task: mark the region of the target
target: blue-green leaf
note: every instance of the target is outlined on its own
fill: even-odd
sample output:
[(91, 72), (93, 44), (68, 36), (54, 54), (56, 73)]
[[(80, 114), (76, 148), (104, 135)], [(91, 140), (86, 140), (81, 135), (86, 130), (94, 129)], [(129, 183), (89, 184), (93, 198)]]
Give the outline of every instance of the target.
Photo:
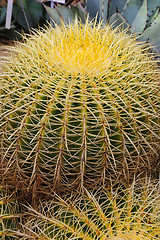
[[(22, 10), (17, 6), (14, 4), (13, 7), (13, 16), (17, 23), (24, 28), (28, 30), (28, 26)], [(31, 22), (28, 24), (33, 24)]]
[(47, 7), (49, 6), (44, 5), (45, 8), (47, 12), (53, 21), (58, 25), (62, 24), (61, 23), (61, 21), (68, 22), (66, 23), (73, 21), (73, 18), (74, 20), (76, 16), (81, 18), (82, 20), (82, 22), (85, 18), (85, 14), (88, 15), (85, 13), (86, 12), (82, 10), (80, 6), (78, 7), (73, 7), (69, 8), (65, 6), (59, 5), (55, 8)]
[(158, 16), (160, 13), (160, 7), (157, 7), (152, 13), (148, 20), (147, 25), (146, 23), (146, 28), (148, 28), (154, 21)]
[(108, 9), (108, 0), (99, 0), (100, 6), (100, 18), (106, 20), (107, 20), (108, 16), (107, 17)]
[[(22, 2), (22, 4), (25, 10), (26, 9), (28, 8), (27, 0), (16, 0), (16, 3), (15, 3), (19, 8), (23, 7), (21, 5)], [(33, 0), (33, 1), (34, 1), (35, 0)]]
[(128, 5), (127, 3), (122, 13), (123, 17), (126, 19), (129, 24), (130, 25), (131, 25), (139, 11), (141, 7), (141, 0), (128, 0)]
[(125, 20), (119, 13), (116, 13), (111, 16), (113, 17), (111, 17), (109, 22), (112, 27), (114, 28), (119, 27), (123, 29), (128, 29), (129, 32), (129, 25)]
[(131, 25), (131, 30), (134, 32), (141, 33), (144, 29), (146, 24), (147, 18), (147, 0), (144, 0), (144, 1), (140, 9)]
[(43, 8), (42, 4), (39, 3), (35, 0), (28, 0), (28, 9), (35, 25), (37, 24), (42, 17), (43, 13)]
[(151, 27), (155, 25), (160, 23), (160, 14), (158, 14), (158, 15), (153, 21), (151, 24)]
[(86, 11), (88, 12), (90, 17), (93, 18), (97, 16), (98, 20), (99, 19), (100, 7), (99, 0), (87, 0), (86, 5)]
[(5, 21), (7, 8), (6, 7), (2, 7), (1, 9), (0, 7), (0, 24), (3, 24)]
[(154, 10), (158, 7), (160, 7), (160, 0), (148, 0), (148, 14), (151, 15)]
[[(43, 8), (42, 4), (39, 3), (35, 0), (16, 0), (16, 4), (14, 4), (13, 11), (13, 15), (15, 19), (23, 28), (27, 29), (31, 27), (36, 27), (41, 18), (43, 14)], [(22, 6), (21, 4), (22, 2)]]
[(160, 52), (160, 17), (159, 17), (154, 21), (156, 22), (152, 23), (151, 27), (149, 27), (145, 30), (140, 38), (140, 40), (146, 40), (144, 41), (150, 40), (148, 41), (154, 45), (154, 46), (158, 46), (157, 47)]
[(48, 14), (53, 21), (58, 25), (62, 24), (61, 23), (61, 19), (62, 20), (61, 16), (57, 10), (56, 8), (52, 8), (45, 5), (44, 6)]
[(111, 17), (115, 12), (116, 14), (117, 9), (119, 14), (120, 13), (123, 11), (125, 4), (126, 6), (127, 0), (111, 0), (110, 4), (109, 5), (109, 17)]
[[(88, 14), (83, 7), (79, 4), (77, 4), (75, 10), (76, 13), (75, 13), (79, 18), (80, 16), (81, 21), (84, 22), (85, 22)], [(73, 7), (72, 9), (74, 9)]]

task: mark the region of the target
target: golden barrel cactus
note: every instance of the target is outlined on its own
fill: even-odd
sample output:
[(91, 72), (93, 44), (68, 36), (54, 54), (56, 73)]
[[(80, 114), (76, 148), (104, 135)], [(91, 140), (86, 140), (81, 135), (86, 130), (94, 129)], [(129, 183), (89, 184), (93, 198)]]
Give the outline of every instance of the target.
[(160, 134), (160, 112), (159, 69), (156, 62), (147, 50), (147, 45), (137, 43), (136, 39), (117, 29), (113, 30), (109, 27), (87, 21), (84, 25), (76, 20), (73, 23), (35, 31), (30, 37), (24, 37), (23, 43), (18, 43), (11, 58), (5, 64), (3, 71), (0, 75), (0, 131), (1, 153), (1, 168), (4, 179), (20, 190), (27, 190), (46, 192), (51, 190), (68, 191), (75, 189), (83, 189), (84, 185), (87, 189), (104, 184), (109, 180), (122, 180), (129, 182), (134, 176), (144, 172), (151, 173), (158, 165), (158, 157)]
[(18, 238), (18, 234), (17, 230), (19, 225), (20, 216), (21, 216), (20, 212), (20, 208), (16, 199), (13, 193), (12, 194), (7, 191), (8, 190), (4, 191), (1, 185), (0, 187), (0, 239), (5, 240), (13, 240)]
[(30, 215), (30, 217), (25, 221), (22, 240), (38, 239), (41, 240), (65, 240), (63, 239), (72, 240), (156, 240), (160, 239), (160, 220), (159, 222), (160, 214), (160, 189), (158, 190), (159, 184), (151, 183), (144, 184), (143, 187), (134, 182), (129, 189), (125, 189), (120, 187), (115, 191), (107, 191), (107, 190), (99, 192), (93, 194), (86, 191), (84, 197), (79, 196), (74, 200), (70, 197), (65, 200), (58, 197), (54, 200), (41, 203), (38, 209), (28, 208)]

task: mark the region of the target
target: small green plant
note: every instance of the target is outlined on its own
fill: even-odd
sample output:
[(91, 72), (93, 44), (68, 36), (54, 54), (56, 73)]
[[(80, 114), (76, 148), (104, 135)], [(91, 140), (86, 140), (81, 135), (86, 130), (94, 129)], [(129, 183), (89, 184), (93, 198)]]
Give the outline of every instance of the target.
[(64, 192), (74, 189), (78, 191), (84, 187), (89, 188), (104, 185), (109, 180), (131, 182), (134, 176), (145, 172), (153, 174), (158, 171), (160, 132), (160, 114), (159, 69), (152, 57), (147, 52), (147, 45), (139, 45), (137, 41), (118, 29), (113, 30), (108, 25), (104, 26), (87, 21), (84, 25), (76, 19), (73, 24), (57, 26), (42, 31), (38, 31), (29, 37), (24, 37), (24, 43), (19, 43), (15, 49), (12, 57), (5, 66), (0, 76), (0, 118), (1, 166), (3, 178), (22, 192), (27, 193), (32, 191), (33, 195), (38, 191), (45, 193), (52, 190)]
[(30, 213), (30, 218), (25, 222), (24, 227), (26, 235), (22, 240), (30, 239), (49, 240), (53, 239), (62, 240), (73, 239), (82, 240), (107, 240), (158, 240), (160, 237), (160, 192), (159, 185), (148, 184), (144, 184), (143, 187), (137, 184), (133, 185), (128, 189), (119, 188), (115, 191), (102, 191), (95, 194), (91, 194), (86, 190), (84, 197), (79, 196), (75, 199), (67, 198), (64, 200), (59, 197), (56, 200), (48, 202), (43, 202), (40, 206), (38, 210), (31, 208), (26, 208)]

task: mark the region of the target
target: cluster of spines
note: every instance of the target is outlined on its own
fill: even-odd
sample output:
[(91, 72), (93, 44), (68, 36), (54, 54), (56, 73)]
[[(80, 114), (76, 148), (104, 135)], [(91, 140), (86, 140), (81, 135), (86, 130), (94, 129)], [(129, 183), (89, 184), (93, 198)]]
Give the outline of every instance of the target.
[[(34, 34), (31, 38), (17, 48), (13, 61), (6, 65), (6, 71), (1, 75), (2, 82), (0, 99), (1, 103), (0, 122), (0, 131), (2, 167), (4, 178), (12, 178), (18, 189), (43, 189), (47, 186), (52, 189), (71, 189), (86, 186), (97, 185), (97, 182), (105, 184), (112, 177), (116, 179), (124, 178), (127, 182), (132, 181), (133, 176), (146, 170), (151, 173), (156, 167), (158, 157), (159, 133), (159, 82), (158, 69), (146, 52), (142, 53), (143, 46), (138, 45), (135, 39), (129, 38), (126, 34), (112, 30), (107, 26), (103, 28), (87, 22), (84, 26), (76, 22), (74, 24), (48, 29), (43, 32)], [(67, 62), (67, 56), (73, 56), (76, 61)], [(74, 51), (77, 45), (80, 51)], [(99, 52), (102, 56), (99, 60)]]
[(56, 200), (42, 203), (38, 209), (29, 208), (26, 210), (30, 212), (30, 218), (25, 222), (24, 229), (25, 235), (23, 239), (30, 239), (29, 236), (33, 238), (38, 237), (36, 238), (45, 240), (56, 239), (70, 239), (103, 240), (107, 239), (112, 240), (119, 239), (130, 240), (143, 240), (141, 239), (150, 240), (159, 239), (160, 235), (160, 206), (159, 185), (144, 184), (142, 188), (140, 185), (133, 184), (130, 188), (126, 189), (119, 188), (115, 191), (117, 192), (104, 190), (93, 195), (86, 190), (84, 196), (79, 196), (75, 199), (73, 196), (64, 200), (59, 197), (55, 197)]
[[(134, 38), (130, 39), (124, 34), (113, 31), (107, 26), (105, 30), (99, 25), (95, 27), (87, 22), (85, 28), (76, 22), (75, 24), (45, 31), (34, 35), (16, 49), (16, 53), (10, 62), (6, 64), (4, 73), (0, 77), (1, 82), (0, 91), (0, 142), (2, 179), (9, 182), (11, 187), (20, 190), (24, 194), (27, 189), (33, 201), (45, 191), (47, 195), (54, 190), (62, 191), (82, 190), (83, 195), (73, 200), (74, 196), (66, 200), (56, 197), (57, 201), (47, 202), (42, 203), (39, 209), (28, 208), (30, 215), (28, 221), (24, 218), (24, 232), (16, 233), (18, 214), (16, 201), (9, 196), (0, 202), (1, 210), (1, 237), (11, 238), (19, 235), (21, 239), (36, 239), (40, 240), (61, 239), (115, 240), (143, 239), (147, 240), (160, 238), (160, 208), (158, 185), (153, 188), (148, 187), (141, 189), (132, 187), (126, 190), (104, 191), (95, 195), (89, 193), (87, 189), (93, 187), (105, 186), (107, 180), (113, 177), (118, 181), (123, 177), (128, 182), (133, 176), (145, 170), (152, 171), (157, 167), (159, 143), (160, 124), (159, 85), (159, 70), (156, 65), (141, 46), (137, 44)], [(65, 60), (70, 56), (69, 63)], [(41, 193), (35, 196), (35, 192)]]
[(20, 213), (20, 208), (18, 203), (13, 192), (11, 195), (8, 190), (4, 190), (2, 186), (0, 188), (0, 239), (5, 240), (11, 240), (16, 239), (16, 235), (18, 238), (18, 234), (17, 231), (21, 214)]

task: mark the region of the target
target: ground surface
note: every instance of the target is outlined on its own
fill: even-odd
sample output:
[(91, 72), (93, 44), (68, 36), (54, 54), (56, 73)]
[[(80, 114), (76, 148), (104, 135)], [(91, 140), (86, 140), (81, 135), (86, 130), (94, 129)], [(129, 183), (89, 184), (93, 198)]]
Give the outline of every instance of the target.
[(11, 50), (14, 46), (14, 42), (0, 37), (0, 73), (2, 73), (2, 67), (5, 63), (5, 59), (10, 56)]
[(3, 57), (3, 58), (9, 55), (10, 53), (10, 49), (9, 48), (14, 46), (14, 42), (9, 40), (3, 39), (5, 38), (0, 38), (0, 58)]

